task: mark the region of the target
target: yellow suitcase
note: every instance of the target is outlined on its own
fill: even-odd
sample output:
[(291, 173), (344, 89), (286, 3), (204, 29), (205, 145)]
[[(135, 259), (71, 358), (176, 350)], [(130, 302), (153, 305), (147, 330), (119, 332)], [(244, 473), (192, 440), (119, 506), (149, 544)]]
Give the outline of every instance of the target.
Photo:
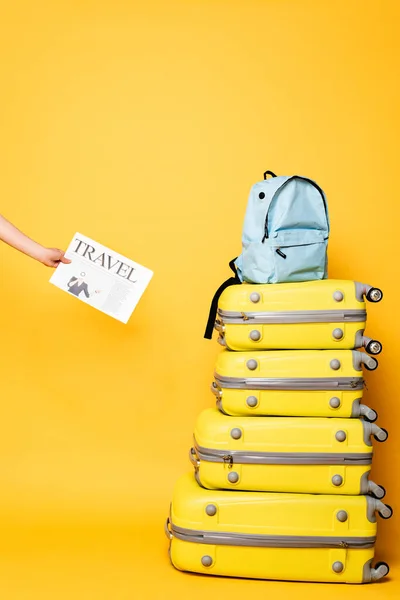
[(377, 366), (377, 360), (363, 352), (348, 350), (296, 350), (233, 352), (224, 349), (217, 358), (212, 389), (217, 398), (217, 405), (224, 413), (235, 416), (266, 415), (274, 416), (357, 417), (363, 416), (373, 423), (377, 417), (376, 412), (361, 403), (364, 384), (362, 368), (363, 363), (370, 370)]
[(377, 354), (383, 349), (380, 343), (363, 335), (366, 321), (366, 309), (364, 295), (371, 301), (378, 302), (382, 297), (381, 290), (355, 282), (343, 280), (321, 280), (308, 282), (273, 284), (251, 284), (233, 285), (225, 289), (219, 298), (218, 311), (215, 327), (220, 333), (219, 342), (232, 350), (265, 349), (347, 349), (365, 347), (370, 354)]
[(175, 486), (169, 519), (166, 524), (166, 533), (170, 541), (169, 553), (172, 564), (179, 570), (215, 575), (268, 579), (322, 582), (363, 583), (375, 581), (385, 576), (389, 570), (388, 564), (382, 562), (372, 567), (377, 528), (376, 511), (384, 518), (389, 518), (393, 510), (379, 501), (367, 496), (320, 496), (296, 494), (274, 494), (247, 492), (209, 491), (199, 487), (191, 473), (180, 478)]
[(386, 441), (388, 432), (374, 424), (361, 419), (312, 418), (304, 417), (236, 417), (226, 416), (214, 407), (201, 412), (195, 425), (194, 446), (190, 452), (190, 458), (195, 467), (196, 477), (199, 484), (208, 489), (231, 489), (257, 491), (353, 495), (371, 493), (381, 499), (385, 489), (368, 480), (372, 459), (372, 435), (378, 441)]

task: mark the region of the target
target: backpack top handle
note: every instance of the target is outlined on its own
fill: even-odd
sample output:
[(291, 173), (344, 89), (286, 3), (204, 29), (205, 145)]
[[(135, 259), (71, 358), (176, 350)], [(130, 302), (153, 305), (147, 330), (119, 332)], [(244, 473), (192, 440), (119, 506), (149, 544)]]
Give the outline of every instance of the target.
[(264, 180), (266, 180), (267, 179), (267, 175), (270, 175), (272, 177), (277, 177), (276, 174), (271, 171), (267, 170), (268, 171), (264, 172)]

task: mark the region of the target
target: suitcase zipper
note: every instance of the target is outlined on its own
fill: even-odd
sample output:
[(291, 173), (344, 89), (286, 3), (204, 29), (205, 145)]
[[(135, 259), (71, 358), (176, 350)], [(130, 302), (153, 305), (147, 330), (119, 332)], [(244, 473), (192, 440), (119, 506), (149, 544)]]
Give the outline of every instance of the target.
[(228, 469), (232, 469), (233, 465), (233, 459), (232, 455), (228, 454), (229, 455), (225, 455), (222, 457), (224, 464), (226, 464), (228, 467)]
[(241, 324), (245, 321), (250, 321), (261, 324), (289, 324), (312, 323), (326, 323), (365, 322), (367, 318), (366, 310), (350, 309), (345, 311), (335, 310), (284, 311), (264, 312), (246, 312), (226, 311), (218, 308), (218, 314), (221, 319), (222, 324)]
[(376, 540), (376, 536), (361, 537), (344, 537), (340, 538), (331, 536), (291, 536), (244, 534), (236, 533), (195, 530), (179, 527), (171, 523), (169, 532), (172, 536), (184, 541), (207, 544), (238, 546), (266, 547), (287, 548), (330, 548), (365, 549), (373, 547)]
[(215, 382), (220, 388), (231, 389), (255, 389), (278, 390), (301, 390), (305, 391), (326, 390), (348, 390), (350, 389), (359, 390), (363, 389), (364, 381), (363, 377), (352, 377), (330, 378), (326, 377), (316, 378), (245, 378), (222, 376), (214, 372)]
[(371, 452), (363, 453), (324, 453), (272, 452), (251, 452), (231, 450), (222, 450), (206, 448), (197, 445), (195, 440), (195, 450), (198, 460), (203, 460), (207, 462), (220, 462), (228, 465), (228, 468), (232, 468), (233, 464), (253, 464), (276, 465), (370, 465), (372, 462), (372, 447)]

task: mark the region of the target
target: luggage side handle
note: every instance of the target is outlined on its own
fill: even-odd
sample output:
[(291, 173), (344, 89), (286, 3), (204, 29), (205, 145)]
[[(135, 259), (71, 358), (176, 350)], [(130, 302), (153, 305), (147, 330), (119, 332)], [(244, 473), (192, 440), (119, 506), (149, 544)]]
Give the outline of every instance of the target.
[(189, 455), (189, 459), (192, 464), (195, 468), (195, 470), (198, 470), (200, 466), (200, 461), (198, 458), (196, 451), (194, 447), (193, 446), (190, 450)]
[(169, 540), (172, 540), (173, 538), (173, 536), (169, 527), (170, 523), (170, 519), (169, 516), (166, 520), (165, 524), (164, 529), (166, 536)]
[(217, 341), (221, 346), (226, 347), (227, 347), (227, 345), (225, 339), (224, 334), (220, 333), (220, 334), (217, 339)]
[(217, 382), (213, 382), (210, 387), (212, 393), (219, 399), (221, 398), (223, 394), (221, 388), (215, 383)]
[(219, 332), (222, 333), (224, 333), (225, 329), (225, 327), (222, 322), (218, 319), (216, 319), (214, 325), (214, 329)]

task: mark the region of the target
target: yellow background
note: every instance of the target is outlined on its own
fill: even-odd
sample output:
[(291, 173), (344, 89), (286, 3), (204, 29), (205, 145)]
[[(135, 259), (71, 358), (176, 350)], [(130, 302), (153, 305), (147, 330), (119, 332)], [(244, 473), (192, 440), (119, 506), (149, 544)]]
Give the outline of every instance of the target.
[(386, 560), (392, 567), (392, 579), (376, 587), (341, 587), (216, 579), (179, 573), (169, 565), (163, 527), (175, 479), (189, 468), (187, 454), (197, 413), (214, 402), (208, 390), (218, 345), (202, 339), (209, 302), (216, 287), (228, 276), (227, 262), (240, 251), (241, 229), (249, 188), (268, 168), (280, 174), (298, 173), (314, 178), (327, 193), (331, 216), (330, 277), (356, 279), (383, 288), (384, 302), (370, 306), (367, 332), (385, 345), (378, 371), (368, 375), (367, 403), (379, 411), (379, 424), (390, 430), (389, 442), (376, 448), (374, 479), (387, 488), (387, 501), (397, 510), (399, 493), (399, 275), (398, 118), (399, 2), (384, 0), (179, 1), (77, 0), (54, 2), (2, 1), (0, 21), (0, 166), (0, 211), (42, 244), (66, 247), (76, 229), (154, 270), (155, 276), (128, 325), (121, 324), (79, 302), (49, 284), (50, 270), (2, 245), (1, 252), (0, 374), (1, 407), (0, 456), (0, 596), (6, 600), (103, 600), (191, 598), (295, 597), (397, 598), (396, 570), (399, 554), (399, 518), (380, 522), (377, 560)]

